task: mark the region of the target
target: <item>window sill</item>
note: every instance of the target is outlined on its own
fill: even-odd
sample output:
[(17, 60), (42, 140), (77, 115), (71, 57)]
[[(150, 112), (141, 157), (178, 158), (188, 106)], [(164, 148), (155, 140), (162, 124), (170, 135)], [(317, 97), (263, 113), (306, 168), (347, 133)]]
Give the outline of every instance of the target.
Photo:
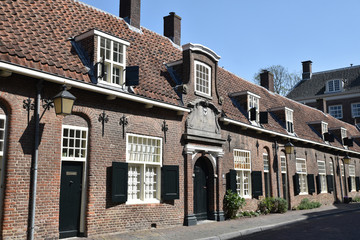
[(308, 195), (310, 194), (306, 192), (303, 192), (299, 193), (299, 195)]
[(140, 200), (131, 200), (126, 202), (126, 205), (139, 205), (154, 204), (159, 204), (160, 202), (160, 200), (156, 199), (151, 199), (153, 200), (148, 200), (144, 201)]
[(201, 92), (195, 91), (195, 95), (203, 97), (208, 99), (211, 100), (213, 99), (212, 96)]

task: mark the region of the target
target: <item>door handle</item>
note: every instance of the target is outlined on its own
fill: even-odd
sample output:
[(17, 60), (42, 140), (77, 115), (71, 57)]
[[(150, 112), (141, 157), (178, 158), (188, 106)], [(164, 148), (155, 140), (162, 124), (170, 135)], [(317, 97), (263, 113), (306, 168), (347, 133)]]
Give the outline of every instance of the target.
[(205, 189), (208, 187), (204, 186), (202, 187)]
[(71, 184), (75, 183), (73, 181), (69, 181), (70, 185)]

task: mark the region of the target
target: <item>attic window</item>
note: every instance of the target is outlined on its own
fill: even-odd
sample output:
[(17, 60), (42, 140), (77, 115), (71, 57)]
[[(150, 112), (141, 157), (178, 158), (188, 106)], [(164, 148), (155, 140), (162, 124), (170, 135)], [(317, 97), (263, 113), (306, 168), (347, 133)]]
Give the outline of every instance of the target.
[(194, 65), (195, 67), (194, 71), (195, 73), (195, 82), (194, 80), (195, 86), (195, 93), (199, 94), (200, 95), (211, 96), (211, 68), (207, 65), (201, 62), (197, 61), (196, 60)]
[(285, 108), (286, 124), (286, 128), (287, 132), (292, 133), (294, 133), (293, 120), (293, 110), (291, 109)]
[(259, 97), (251, 94), (249, 94), (248, 97), (248, 105), (249, 119), (257, 123), (259, 122)]
[(126, 46), (130, 44), (122, 40), (112, 36), (104, 36), (108, 34), (102, 33), (102, 36), (98, 36), (98, 46), (97, 61), (101, 63), (103, 69), (99, 68), (98, 69), (99, 82), (119, 86), (123, 85), (125, 79), (126, 57)]
[(347, 130), (345, 128), (341, 128), (341, 137), (342, 139), (347, 137)]
[(325, 139), (324, 134), (328, 132), (328, 123), (324, 122), (321, 122), (321, 128), (323, 139)]
[(335, 80), (330, 80), (327, 82), (326, 89), (328, 93), (338, 92), (342, 90), (342, 81), (341, 81), (337, 79)]

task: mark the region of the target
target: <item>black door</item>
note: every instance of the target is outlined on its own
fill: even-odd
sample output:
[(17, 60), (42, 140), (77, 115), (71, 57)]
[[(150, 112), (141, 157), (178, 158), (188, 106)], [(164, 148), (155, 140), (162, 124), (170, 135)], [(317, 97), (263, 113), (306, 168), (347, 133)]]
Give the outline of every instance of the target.
[(284, 199), (288, 200), (288, 195), (287, 188), (288, 190), (287, 183), (286, 173), (282, 173), (282, 181), (283, 197)]
[(264, 178), (265, 182), (264, 180), (265, 184), (264, 182), (265, 186), (265, 197), (270, 197), (270, 187), (269, 178), (269, 174), (268, 172), (264, 172)]
[(60, 196), (60, 207), (59, 226), (60, 238), (70, 237), (77, 236), (79, 232), (80, 218), (81, 197), (82, 187), (82, 171), (83, 163), (75, 162), (63, 162), (62, 165), (61, 181)]
[(203, 159), (199, 159), (196, 163), (194, 169), (194, 175), (195, 173), (194, 182), (194, 212), (197, 219), (198, 220), (203, 220), (208, 218), (208, 192), (209, 186), (208, 182), (209, 176), (209, 172), (205, 162)]

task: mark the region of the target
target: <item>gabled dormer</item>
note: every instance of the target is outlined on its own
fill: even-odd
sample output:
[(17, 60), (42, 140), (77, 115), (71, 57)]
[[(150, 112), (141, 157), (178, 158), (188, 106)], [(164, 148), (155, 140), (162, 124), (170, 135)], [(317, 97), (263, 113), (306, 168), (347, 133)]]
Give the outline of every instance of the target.
[(243, 110), (246, 116), (252, 124), (256, 125), (259, 123), (260, 119), (259, 108), (260, 96), (248, 91), (240, 91), (242, 92), (237, 92), (229, 94), (229, 96), (237, 106), (241, 108), (240, 110)]
[(293, 110), (289, 108), (285, 107), (280, 107), (278, 108), (273, 108), (269, 110), (271, 113), (275, 115), (278, 120), (280, 120), (283, 126), (289, 134), (295, 134), (294, 128), (293, 115)]
[(326, 93), (332, 93), (341, 92), (343, 89), (343, 81), (339, 79), (333, 79), (326, 81), (325, 92)]
[(329, 140), (328, 133), (328, 123), (327, 123), (323, 121), (315, 121), (313, 122), (309, 122), (308, 124), (323, 140), (328, 143), (330, 139)]
[[(130, 43), (124, 40), (110, 34), (94, 29), (75, 37), (71, 40), (73, 47), (84, 65), (88, 70), (91, 81), (96, 84), (114, 88), (123, 88), (124, 85), (138, 85), (138, 67), (127, 67), (126, 57), (127, 53), (127, 49)], [(135, 79), (135, 83), (130, 81)]]
[(347, 146), (346, 144), (348, 143), (347, 140), (348, 142), (347, 133), (347, 129), (346, 129), (342, 127), (338, 127), (334, 128), (330, 128), (329, 130), (337, 139), (342, 145)]

